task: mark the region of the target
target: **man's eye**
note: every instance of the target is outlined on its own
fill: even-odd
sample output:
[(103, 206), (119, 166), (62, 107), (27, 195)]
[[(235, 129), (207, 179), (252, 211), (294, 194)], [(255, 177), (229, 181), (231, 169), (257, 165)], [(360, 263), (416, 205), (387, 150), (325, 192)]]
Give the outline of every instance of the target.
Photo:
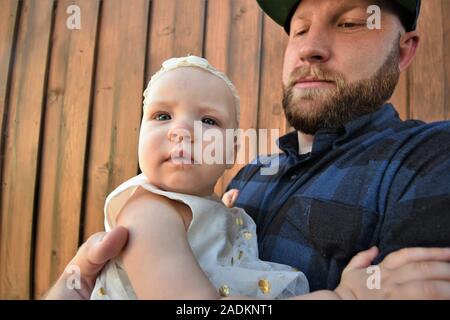
[(203, 123), (214, 126), (219, 124), (216, 122), (218, 121), (213, 120), (215, 119), (207, 118), (203, 118), (202, 121)]
[(366, 24), (359, 23), (347, 22), (346, 23), (342, 23), (338, 25), (340, 28), (347, 29), (351, 29), (356, 27), (365, 26)]
[(171, 120), (171, 116), (167, 114), (156, 114), (158, 115), (154, 116), (154, 119), (158, 121), (166, 121)]
[(307, 33), (307, 30), (305, 29), (301, 29), (303, 30), (296, 31), (294, 34), (295, 37), (300, 36), (301, 36)]

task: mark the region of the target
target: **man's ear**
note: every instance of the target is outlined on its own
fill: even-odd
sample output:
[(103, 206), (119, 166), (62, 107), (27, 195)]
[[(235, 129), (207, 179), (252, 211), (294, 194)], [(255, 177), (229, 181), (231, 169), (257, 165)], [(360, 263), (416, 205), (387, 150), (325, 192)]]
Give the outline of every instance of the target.
[(419, 44), (420, 37), (417, 31), (405, 32), (401, 37), (399, 45), (400, 47), (400, 57), (399, 68), (401, 72), (407, 69), (412, 62), (416, 54), (417, 49)]

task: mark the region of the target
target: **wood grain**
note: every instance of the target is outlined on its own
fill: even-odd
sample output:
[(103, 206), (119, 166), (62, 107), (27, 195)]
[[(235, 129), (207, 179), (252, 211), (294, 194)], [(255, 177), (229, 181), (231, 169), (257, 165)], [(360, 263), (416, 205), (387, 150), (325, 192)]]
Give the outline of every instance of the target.
[(87, 144), (90, 105), (94, 68), (95, 51), (100, 0), (79, 0), (75, 3), (81, 8), (81, 30), (71, 30), (66, 27), (67, 16), (66, 10), (75, 1), (65, 0), (57, 2), (55, 26), (52, 39), (51, 62), (48, 83), (42, 151), (42, 159), (40, 169), (39, 205), (37, 213), (36, 253), (35, 266), (35, 298), (41, 298), (50, 285), (58, 276), (75, 253), (78, 247), (80, 222), (85, 160)]
[(6, 129), (5, 156), (3, 165), (1, 230), (0, 259), (0, 296), (4, 299), (26, 299), (30, 298), (33, 237), (36, 179), (38, 172), (38, 161), (46, 80), (50, 36), (52, 23), (53, 1), (49, 0), (33, 1), (23, 1), (20, 22), (18, 32), (17, 49), (12, 77), (8, 121)]
[(115, 188), (123, 182), (137, 173), (137, 147), (142, 105), (142, 91), (144, 78), (146, 45), (146, 34), (149, 12), (149, 0), (115, 0), (103, 2), (99, 41), (91, 126), (90, 146), (87, 167), (84, 225), (83, 235), (85, 240), (95, 232), (104, 230), (103, 223), (104, 218), (103, 209), (106, 197)]

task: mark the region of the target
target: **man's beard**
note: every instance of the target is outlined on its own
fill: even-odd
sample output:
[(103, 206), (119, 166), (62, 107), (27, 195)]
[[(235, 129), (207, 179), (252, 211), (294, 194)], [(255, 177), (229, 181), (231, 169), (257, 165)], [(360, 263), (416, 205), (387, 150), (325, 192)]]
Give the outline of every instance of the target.
[[(392, 95), (399, 80), (400, 73), (399, 68), (399, 51), (398, 46), (394, 46), (386, 61), (373, 77), (347, 84), (344, 77), (341, 73), (327, 71), (314, 66), (299, 67), (292, 72), (288, 86), (284, 86), (283, 107), (289, 124), (297, 130), (303, 133), (313, 135), (320, 129), (329, 128), (338, 128), (352, 120), (379, 110)], [(322, 80), (335, 82), (336, 87), (331, 89), (321, 89), (311, 88), (299, 90), (294, 88), (296, 80), (309, 76)]]

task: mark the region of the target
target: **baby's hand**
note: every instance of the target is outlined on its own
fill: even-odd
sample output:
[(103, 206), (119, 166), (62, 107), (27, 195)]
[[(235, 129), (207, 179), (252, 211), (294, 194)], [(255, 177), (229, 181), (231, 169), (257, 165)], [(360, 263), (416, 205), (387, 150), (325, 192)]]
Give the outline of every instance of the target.
[(231, 189), (222, 195), (222, 200), (226, 207), (231, 208), (233, 207), (235, 203), (239, 193), (239, 190), (237, 189)]
[(335, 291), (342, 299), (450, 299), (450, 249), (444, 248), (407, 248), (391, 253), (378, 265), (368, 272), (368, 268), (373, 260), (378, 254), (378, 249), (374, 247), (356, 255), (350, 262), (343, 272), (341, 282)]

